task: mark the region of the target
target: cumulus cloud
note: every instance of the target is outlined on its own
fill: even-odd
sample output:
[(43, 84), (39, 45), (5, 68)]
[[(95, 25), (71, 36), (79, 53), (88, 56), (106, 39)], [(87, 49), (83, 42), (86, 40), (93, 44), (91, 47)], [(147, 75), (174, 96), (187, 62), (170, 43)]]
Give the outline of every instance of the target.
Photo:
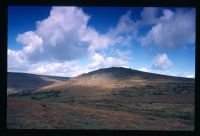
[[(35, 60), (37, 59), (38, 60), (40, 54), (43, 53), (43, 41), (35, 32), (29, 31), (22, 34), (19, 34), (16, 39), (16, 41), (22, 44), (23, 45), (24, 45), (22, 50), (20, 51), (16, 51), (16, 54), (24, 54), (22, 55), (27, 58), (24, 59), (28, 59), (30, 60), (35, 59)], [(19, 56), (18, 56), (19, 58), (21, 57)]]
[(78, 61), (66, 61), (62, 62), (45, 62), (32, 64), (30, 69), (28, 69), (28, 72), (31, 73), (47, 75), (53, 75), (62, 76), (73, 77), (81, 74), (84, 73), (88, 72), (88, 69), (84, 67), (80, 67)]
[(8, 49), (7, 53), (8, 55), (8, 59), (7, 57), (8, 61), (8, 70), (15, 72), (22, 72), (26, 71), (28, 66), (27, 62), (25, 58), (25, 55), (21, 52), (23, 51), (15, 51)]
[(118, 58), (122, 58), (126, 60), (132, 60), (133, 59), (133, 55), (131, 51), (130, 50), (126, 50), (122, 51), (118, 49), (115, 50), (115, 51), (117, 55)]
[(119, 21), (115, 29), (111, 29), (110, 32), (110, 33), (116, 35), (114, 36), (121, 34), (130, 33), (134, 33), (136, 30), (137, 23), (132, 20), (131, 17), (131, 13), (132, 15), (131, 11), (128, 11), (127, 13), (121, 16)]
[(168, 57), (166, 53), (162, 53), (164, 54), (159, 54), (154, 58), (152, 68), (155, 69), (160, 69), (161, 70), (168, 69), (172, 66), (172, 62)]
[(105, 58), (99, 54), (97, 53), (95, 53), (92, 57), (93, 63), (92, 63), (88, 65), (90, 67), (88, 68), (93, 68), (98, 66), (104, 62)]
[[(137, 31), (137, 23), (133, 21), (130, 17), (131, 16), (131, 12), (129, 10), (127, 13), (121, 16), (118, 23), (116, 27), (110, 29), (107, 33), (103, 34), (101, 34), (97, 33), (94, 29), (89, 29), (89, 33), (86, 34), (84, 38), (83, 36), (84, 41), (89, 41), (90, 43), (90, 45), (88, 49), (90, 53), (90, 55), (92, 59), (92, 63), (87, 66), (92, 69), (96, 69), (102, 67), (108, 67), (115, 66), (128, 67), (129, 63), (128, 63), (127, 59), (130, 59), (131, 51), (122, 51), (118, 49), (116, 49), (116, 51), (118, 58), (110, 56), (104, 56), (101, 54), (96, 52), (100, 51), (99, 50), (111, 48), (113, 46), (119, 45), (121, 46), (125, 46), (130, 45), (132, 40), (136, 37)], [(122, 58), (124, 59), (119, 59)]]
[(90, 70), (86, 68), (88, 67), (80, 66), (78, 61), (44, 61), (36, 63), (33, 63), (27, 60), (28, 59), (23, 59), (21, 52), (11, 51), (13, 50), (8, 49), (8, 63), (9, 63), (8, 67), (8, 71), (17, 72), (24, 72), (36, 74), (48, 75), (67, 76), (67, 77), (76, 76), (80, 74), (88, 72)]
[(19, 42), (23, 44), (24, 45), (23, 52), (27, 56), (29, 60), (35, 61), (54, 60), (71, 60), (79, 57), (85, 54), (82, 52), (87, 52), (87, 44), (81, 41), (82, 33), (82, 31), (86, 31), (87, 29), (87, 24), (90, 17), (82, 11), (82, 9), (74, 7), (53, 7), (51, 10), (50, 15), (49, 17), (43, 20), (37, 22), (36, 30), (33, 32), (31, 31), (23, 33), (18, 35), (17, 40)]
[(39, 52), (42, 52), (43, 51), (42, 48), (43, 41), (35, 32), (29, 31), (27, 32), (26, 32), (22, 34), (20, 34), (18, 35), (16, 40), (18, 41), (16, 42), (21, 42), (19, 43), (26, 45), (23, 47), (23, 51), (26, 53), (32, 53), (37, 50), (39, 50)]
[(126, 61), (125, 60), (113, 57), (107, 57), (105, 62), (106, 66), (111, 67), (115, 66), (115, 67), (119, 66), (124, 67), (128, 67), (128, 64), (130, 64)]
[[(28, 31), (17, 35), (16, 41), (23, 45), (22, 49), (18, 51), (8, 49), (8, 69), (11, 71), (29, 72), (37, 74), (54, 74), (62, 76), (74, 76), (93, 69), (101, 66), (105, 67), (114, 66), (127, 66), (128, 62), (124, 60), (119, 59), (113, 56), (104, 56), (97, 52), (102, 50), (106, 50), (113, 46), (118, 44), (121, 46), (130, 44), (131, 40), (134, 38), (135, 30), (135, 26), (134, 22), (130, 18), (131, 13), (130, 11), (120, 17), (118, 24), (114, 27), (109, 29), (106, 33), (102, 34), (98, 33), (95, 29), (89, 26), (88, 23), (90, 16), (85, 13), (81, 8), (75, 7), (52, 7), (50, 14), (47, 18), (36, 22), (36, 31)], [(78, 63), (73, 63), (84, 56), (92, 58), (92, 62), (89, 62), (88, 66), (82, 66)]]
[(88, 66), (89, 69), (96, 69), (104, 67), (111, 67), (115, 66), (118, 67), (116, 66), (124, 67), (128, 67), (129, 64), (128, 61), (121, 59), (113, 57), (105, 57), (97, 53), (95, 53), (95, 54), (92, 58), (93, 62), (90, 64)]
[(132, 40), (136, 37), (137, 31), (137, 23), (132, 20), (131, 17), (131, 13), (129, 10), (127, 13), (121, 16), (118, 23), (116, 27), (113, 27), (109, 29), (109, 31), (104, 34), (99, 34), (95, 29), (91, 28), (88, 29), (87, 34), (86, 32), (82, 38), (82, 40), (87, 42), (91, 44), (90, 45), (88, 49), (90, 53), (94, 53), (99, 50), (106, 49), (107, 49), (112, 46), (117, 45), (130, 45)]
[(120, 17), (119, 21), (116, 27), (112, 28), (107, 32), (103, 34), (98, 33), (94, 28), (88, 26), (88, 22), (90, 18), (90, 16), (83, 12), (82, 8), (74, 7), (53, 7), (48, 18), (37, 22), (37, 28), (35, 32), (29, 31), (31, 32), (26, 32), (17, 36), (17, 41), (23, 44), (24, 48), (23, 50), (30, 59), (35, 59), (36, 57), (31, 54), (37, 54), (37, 58), (43, 60), (46, 58), (50, 59), (63, 60), (71, 60), (85, 54), (88, 50), (92, 54), (99, 50), (104, 49), (108, 49), (109, 47), (117, 44), (124, 45), (130, 44), (133, 37), (136, 32), (135, 23), (130, 19), (131, 13), (130, 11)]
[(194, 9), (188, 10), (183, 10), (185, 9), (173, 11), (169, 9), (165, 9), (163, 10), (163, 14), (156, 22), (156, 23), (146, 35), (141, 38), (141, 45), (146, 46), (155, 45), (161, 48), (172, 48), (170, 49), (182, 47), (188, 44), (193, 44), (195, 41), (195, 13), (194, 15), (195, 10)]
[(150, 25), (156, 23), (157, 19), (157, 15), (158, 15), (159, 8), (151, 7), (147, 7), (143, 8), (143, 9), (141, 13), (141, 18), (140, 25), (144, 26), (145, 25)]
[(96, 52), (97, 50), (108, 49), (109, 45), (111, 45), (111, 39), (108, 37), (107, 37), (104, 35), (99, 34), (95, 29), (91, 28), (89, 28), (85, 34), (81, 37), (81, 40), (88, 43), (89, 44), (89, 48), (88, 49), (89, 53), (91, 53), (91, 54)]
[(148, 72), (150, 72), (150, 70), (146, 68), (142, 67), (143, 68), (139, 68), (139, 71)]
[[(148, 7), (143, 9), (141, 13), (141, 18), (135, 21), (131, 17), (132, 14), (130, 10), (120, 17), (116, 26), (111, 26), (106, 33), (100, 33), (94, 28), (90, 26), (88, 22), (92, 16), (85, 13), (81, 8), (75, 7), (62, 7), (52, 7), (50, 14), (47, 18), (36, 22), (36, 30), (25, 32), (17, 35), (16, 41), (23, 45), (22, 49), (17, 51), (8, 49), (8, 69), (12, 71), (29, 72), (37, 74), (47, 74), (65, 76), (73, 76), (103, 67), (118, 66), (129, 67), (129, 62), (133, 57), (132, 52), (124, 49), (127, 47), (133, 46), (134, 40), (137, 40), (138, 36), (141, 36), (140, 41), (141, 45), (148, 47), (151, 45), (155, 45), (161, 48), (178, 48), (184, 46), (189, 43), (194, 43), (195, 37), (195, 24), (194, 9), (190, 10), (185, 9), (183, 10), (177, 10), (173, 11), (169, 9), (155, 8)], [(152, 67), (156, 69), (167, 69), (171, 67), (172, 63), (166, 53), (157, 55), (155, 58), (154, 63)], [(138, 34), (142, 26), (153, 26), (147, 33), (142, 36)], [(78, 60), (85, 57), (87, 64), (81, 65)], [(106, 53), (113, 48), (115, 49), (115, 55)], [(160, 16), (157, 12), (162, 9), (162, 15)], [(142, 68), (141, 70), (145, 71), (148, 69)]]

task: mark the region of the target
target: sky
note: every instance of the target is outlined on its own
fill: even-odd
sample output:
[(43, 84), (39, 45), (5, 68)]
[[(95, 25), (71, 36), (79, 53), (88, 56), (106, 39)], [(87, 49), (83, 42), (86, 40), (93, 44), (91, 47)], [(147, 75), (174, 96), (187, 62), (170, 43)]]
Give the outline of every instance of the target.
[(195, 8), (143, 7), (83, 7), (59, 6), (55, 7), (41, 6), (10, 6), (8, 9), (8, 72), (22, 72), (35, 74), (74, 77), (78, 75), (102, 68), (115, 67), (124, 67), (154, 73), (183, 77), (195, 78), (195, 26), (196, 28), (195, 20), (196, 12)]

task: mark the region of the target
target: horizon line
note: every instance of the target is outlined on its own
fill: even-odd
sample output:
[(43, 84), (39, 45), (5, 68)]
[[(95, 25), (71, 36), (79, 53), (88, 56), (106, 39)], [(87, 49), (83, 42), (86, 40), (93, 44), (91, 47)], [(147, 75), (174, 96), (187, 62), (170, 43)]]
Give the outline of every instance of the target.
[(87, 72), (85, 72), (76, 76), (67, 76), (53, 75), (49, 74), (51, 75), (45, 74), (33, 73), (23, 72), (17, 71), (19, 72), (15, 71), (8, 71), (7, 69), (7, 73), (16, 73), (25, 74), (29, 74), (41, 76), (51, 76), (58, 77), (69, 78), (73, 78), (83, 75), (83, 74), (87, 74), (91, 72), (97, 71), (103, 69), (116, 68), (120, 68), (129, 69), (142, 72), (147, 73), (149, 73), (159, 75), (174, 77), (183, 78), (195, 79), (195, 75), (194, 73), (194, 77), (179, 76), (164, 74), (156, 73), (149, 71), (144, 71), (136, 69), (133, 69), (129, 67), (107, 67), (105, 68), (101, 68)]

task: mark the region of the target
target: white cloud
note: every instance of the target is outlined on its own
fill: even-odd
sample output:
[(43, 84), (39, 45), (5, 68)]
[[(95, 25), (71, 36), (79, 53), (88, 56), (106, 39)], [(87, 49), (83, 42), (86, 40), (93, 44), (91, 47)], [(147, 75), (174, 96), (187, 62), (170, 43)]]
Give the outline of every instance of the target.
[(155, 45), (161, 48), (177, 48), (182, 47), (190, 43), (192, 43), (192, 45), (195, 41), (195, 13), (194, 15), (195, 10), (194, 9), (190, 10), (176, 10), (175, 12), (168, 9), (164, 10), (163, 11), (163, 15), (156, 21), (156, 25), (154, 25), (150, 31), (143, 37), (141, 39), (141, 45), (146, 46)]
[(195, 78), (195, 75), (193, 74), (189, 74), (188, 72), (180, 71), (172, 71), (168, 70), (162, 71), (154, 71), (156, 69), (152, 69), (155, 73), (157, 73), (167, 75), (178, 77), (182, 77), (191, 78)]
[[(90, 55), (93, 61), (92, 63), (87, 66), (92, 69), (96, 69), (102, 67), (110, 67), (115, 66), (128, 67), (129, 63), (128, 63), (127, 59), (130, 59), (131, 53), (130, 51), (122, 51), (118, 49), (116, 51), (118, 58), (110, 56), (104, 56), (101, 54), (96, 52), (103, 49), (107, 49), (111, 48), (111, 46), (117, 45), (119, 44), (121, 46), (125, 45), (130, 45), (131, 41), (135, 38), (137, 31), (136, 26), (138, 25), (129, 17), (131, 16), (131, 12), (129, 10), (127, 13), (120, 17), (119, 21), (116, 27), (110, 29), (108, 32), (104, 34), (100, 34), (95, 31), (95, 30), (90, 28), (88, 33), (84, 36), (82, 37), (84, 41), (88, 41), (91, 43), (88, 49), (89, 49)], [(123, 58), (124, 59), (119, 59), (119, 58)]]
[[(41, 21), (37, 21), (37, 29), (35, 32), (43, 41), (43, 54), (40, 59), (48, 58), (48, 59), (52, 58), (58, 60), (71, 60), (80, 57), (81, 55), (85, 55), (89, 51), (90, 55), (96, 53), (96, 51), (101, 50), (107, 49), (111, 46), (118, 44), (123, 45), (128, 45), (134, 37), (135, 33), (135, 26), (134, 22), (130, 19), (131, 13), (130, 11), (123, 15), (121, 17), (116, 27), (112, 28), (107, 32), (103, 34), (98, 33), (94, 28), (88, 26), (88, 22), (90, 18), (81, 8), (73, 7), (53, 7), (49, 17)], [(37, 58), (40, 56), (38, 54)], [(35, 45), (34, 43), (31, 44)]]
[[(135, 26), (134, 22), (130, 18), (131, 12), (128, 12), (119, 19), (119, 22), (116, 27), (109, 29), (106, 33), (102, 34), (98, 33), (95, 29), (89, 26), (88, 23), (90, 16), (83, 12), (82, 8), (74, 7), (52, 7), (49, 17), (45, 19), (36, 22), (36, 31), (28, 31), (17, 35), (16, 41), (22, 44), (23, 48), (18, 51), (8, 49), (8, 70), (10, 71), (31, 72), (29, 73), (41, 74), (67, 76), (74, 76), (90, 70), (101, 66), (105, 67), (114, 66), (122, 66), (126, 67), (129, 63), (127, 61), (117, 58), (113, 56), (104, 56), (97, 52), (101, 50), (108, 50), (112, 46), (118, 44), (121, 46), (130, 44), (131, 40), (134, 38), (135, 32)], [(90, 63), (86, 66), (83, 66), (78, 63), (73, 62), (84, 56), (92, 58), (92, 62), (87, 62)]]
[(139, 68), (139, 71), (148, 72), (150, 72), (150, 70), (146, 68), (142, 67), (143, 68)]
[(17, 53), (17, 52), (21, 54), (22, 54), (27, 58), (25, 59), (30, 59), (39, 57), (39, 53), (40, 55), (43, 51), (43, 41), (35, 32), (29, 31), (22, 34), (19, 34), (16, 39), (16, 41), (24, 45), (22, 50), (20, 51), (15, 52)]
[(104, 35), (99, 34), (95, 29), (91, 28), (89, 28), (84, 34), (81, 38), (82, 41), (89, 43), (89, 47), (88, 49), (89, 53), (94, 53), (98, 50), (104, 49), (108, 49), (109, 45), (113, 44), (111, 43), (111, 39), (108, 37)]
[(88, 48), (90, 53), (94, 53), (99, 50), (106, 49), (107, 49), (111, 46), (118, 45), (122, 46), (123, 45), (130, 45), (131, 41), (136, 37), (137, 31), (137, 23), (130, 19), (131, 13), (129, 10), (127, 13), (121, 16), (118, 23), (116, 27), (110, 29), (107, 33), (103, 34), (99, 34), (95, 29), (91, 28), (89, 28), (85, 34), (85, 31), (83, 37), (82, 35), (82, 40), (86, 42), (89, 42), (90, 44), (89, 48)]
[(116, 27), (116, 29), (111, 29), (112, 33), (111, 31), (112, 35), (114, 32), (114, 35), (116, 35), (124, 33), (133, 33), (135, 31), (136, 27), (137, 24), (131, 19), (131, 11), (128, 11), (127, 13), (120, 17), (120, 19)]
[(168, 69), (172, 66), (172, 62), (168, 57), (166, 53), (162, 53), (164, 54), (159, 54), (154, 58), (152, 68), (157, 69), (163, 70), (164, 69)]
[[(16, 51), (8, 49), (8, 68), (10, 71), (31, 72), (42, 74), (46, 74), (66, 76), (73, 76), (92, 70), (103, 67), (118, 66), (128, 67), (129, 63), (128, 60), (132, 59), (132, 51), (118, 50), (123, 47), (128, 47), (133, 44), (133, 40), (137, 38), (140, 26), (153, 25), (149, 32), (140, 40), (141, 44), (146, 46), (154, 44), (162, 48), (170, 48), (181, 47), (188, 43), (194, 43), (195, 36), (194, 19), (194, 10), (180, 10), (172, 11), (168, 9), (163, 10), (163, 15), (157, 18), (159, 9), (155, 8), (144, 8), (141, 14), (141, 20), (132, 21), (131, 16), (131, 12), (129, 11), (120, 17), (116, 26), (112, 26), (106, 33), (100, 33), (94, 28), (88, 25), (91, 16), (85, 13), (81, 8), (75, 7), (52, 7), (49, 17), (46, 18), (37, 22), (35, 31), (29, 31), (18, 35), (16, 41), (24, 45), (22, 50)], [(172, 66), (172, 63), (166, 54), (159, 54), (154, 61), (153, 68), (160, 69), (166, 69)], [(87, 62), (86, 66), (81, 65), (77, 60), (83, 57), (91, 57), (91, 61), (86, 60)], [(106, 54), (106, 52), (112, 48), (117, 49), (115, 55)], [(147, 69), (143, 68), (144, 72)]]
[(18, 35), (16, 41), (17, 39), (17, 43), (18, 42), (25, 45), (23, 48), (23, 51), (26, 53), (32, 53), (36, 50), (40, 50), (38, 51), (42, 52), (42, 47), (43, 41), (35, 32), (29, 31), (27, 32), (26, 32), (22, 34), (20, 34)]
[(179, 71), (179, 72), (172, 73), (169, 71), (165, 74), (178, 77), (185, 77), (184, 74), (185, 76), (184, 72)]
[(28, 71), (29, 73), (42, 74), (47, 75), (51, 75), (64, 76), (71, 77), (76, 76), (80, 74), (88, 72), (88, 69), (83, 67), (78, 66), (78, 61), (65, 61), (63, 62), (45, 62), (33, 64), (32, 63), (31, 67)]
[(113, 66), (120, 67), (128, 67), (129, 64), (128, 61), (121, 59), (113, 57), (105, 57), (97, 53), (95, 53), (92, 57), (93, 62), (87, 66), (89, 67), (88, 68), (92, 70), (104, 67), (115, 67)]
[(194, 74), (190, 74), (190, 75), (185, 76), (188, 78), (195, 78)]
[(145, 26), (143, 25), (148, 25), (156, 23), (157, 19), (157, 16), (159, 8), (150, 7), (147, 7), (143, 8), (143, 9), (141, 13), (141, 18), (140, 25)]
[(126, 60), (130, 60), (133, 59), (133, 55), (131, 51), (130, 50), (126, 50), (122, 51), (123, 50), (116, 49), (115, 51), (117, 55), (118, 58), (122, 58)]
[(23, 51), (16, 51), (8, 49), (7, 55), (8, 53), (8, 59), (7, 57), (8, 61), (8, 69), (9, 71), (18, 72), (16, 71), (21, 72), (26, 71), (27, 67), (28, 67), (27, 62), (25, 58), (25, 55), (21, 52)]
[(87, 31), (88, 27), (87, 26), (88, 21), (90, 17), (82, 11), (82, 9), (74, 7), (53, 7), (51, 10), (50, 15), (49, 17), (43, 20), (37, 22), (37, 26), (35, 31), (29, 31), (18, 35), (17, 39), (16, 40), (24, 45), (22, 52), (25, 54), (30, 61), (34, 61), (55, 60), (71, 60), (80, 57), (85, 54), (82, 52), (87, 52), (87, 48), (89, 45), (84, 42), (80, 41), (83, 34), (82, 31)]
[(124, 66), (124, 67), (128, 65), (128, 62), (124, 60), (117, 58), (111, 57), (107, 57), (105, 62), (104, 62), (106, 66), (110, 67), (117, 66), (115, 67), (120, 66)]
[(174, 14), (171, 10), (167, 9), (166, 9), (164, 10), (163, 11), (163, 16), (160, 17), (161, 20), (166, 21), (167, 21), (173, 18)]
[(105, 58), (103, 56), (97, 53), (95, 53), (92, 57), (93, 62), (87, 66), (90, 68), (94, 68), (101, 65), (103, 62), (104, 64)]
[(23, 72), (37, 74), (47, 75), (60, 76), (73, 77), (81, 74), (89, 72), (90, 70), (87, 66), (81, 65), (80, 65), (78, 61), (44, 61), (36, 63), (32, 63), (23, 58), (22, 54), (21, 54), (18, 52), (8, 49), (8, 71), (17, 72)]

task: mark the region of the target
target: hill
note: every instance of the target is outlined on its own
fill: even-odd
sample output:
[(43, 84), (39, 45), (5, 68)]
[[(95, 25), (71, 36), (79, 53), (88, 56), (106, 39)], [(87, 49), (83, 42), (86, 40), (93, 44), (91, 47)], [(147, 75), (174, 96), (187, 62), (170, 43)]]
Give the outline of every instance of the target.
[[(53, 128), (76, 129), (123, 129), (146, 130), (194, 130), (194, 108), (195, 86), (195, 80), (191, 78), (187, 78), (175, 77), (150, 73), (119, 67), (109, 68), (101, 69), (77, 76), (66, 81), (58, 82), (36, 89), (30, 94), (13, 95), (8, 97), (8, 114), (7, 118), (8, 122), (8, 128)], [(19, 108), (23, 106), (23, 110)]]
[(24, 73), (20, 73), (8, 72), (7, 75), (7, 94), (10, 95), (8, 94), (18, 93), (22, 91), (33, 90), (34, 90), (41, 87), (55, 83), (67, 80), (70, 78), (64, 77), (51, 76), (39, 75)]
[[(58, 90), (63, 91), (64, 94), (66, 91), (72, 95), (73, 94), (78, 94), (80, 95), (84, 93), (84, 94), (88, 96), (93, 94), (92, 93), (98, 94), (96, 93), (111, 93), (112, 91), (127, 90), (125, 91), (131, 90), (135, 90), (133, 94), (141, 93), (139, 94), (146, 93), (148, 94), (153, 93), (170, 94), (174, 94), (178, 93), (173, 89), (178, 85), (183, 86), (180, 93), (186, 93), (188, 88), (187, 83), (195, 84), (194, 83), (194, 79), (190, 78), (186, 78), (169, 76), (151, 73), (139, 71), (136, 70), (119, 67), (113, 67), (109, 68), (101, 69), (84, 74), (81, 75), (64, 82), (51, 84), (51, 85), (40, 88), (36, 91), (39, 92), (53, 90)], [(144, 89), (142, 91), (142, 88), (149, 88), (148, 90)], [(162, 88), (164, 88), (169, 88), (166, 90)], [(172, 84), (169, 87), (168, 84)]]
[(93, 78), (97, 77), (105, 80), (108, 79), (120, 79), (118, 80), (128, 79), (133, 77), (135, 78), (152, 79), (163, 79), (178, 80), (176, 79), (183, 80), (188, 80), (188, 78), (184, 78), (171, 76), (164, 75), (152, 73), (146, 72), (141, 71), (132, 69), (130, 68), (116, 67), (113, 67), (109, 68), (105, 68), (90, 72), (86, 74), (83, 74), (77, 77), (86, 77), (95, 79)]

